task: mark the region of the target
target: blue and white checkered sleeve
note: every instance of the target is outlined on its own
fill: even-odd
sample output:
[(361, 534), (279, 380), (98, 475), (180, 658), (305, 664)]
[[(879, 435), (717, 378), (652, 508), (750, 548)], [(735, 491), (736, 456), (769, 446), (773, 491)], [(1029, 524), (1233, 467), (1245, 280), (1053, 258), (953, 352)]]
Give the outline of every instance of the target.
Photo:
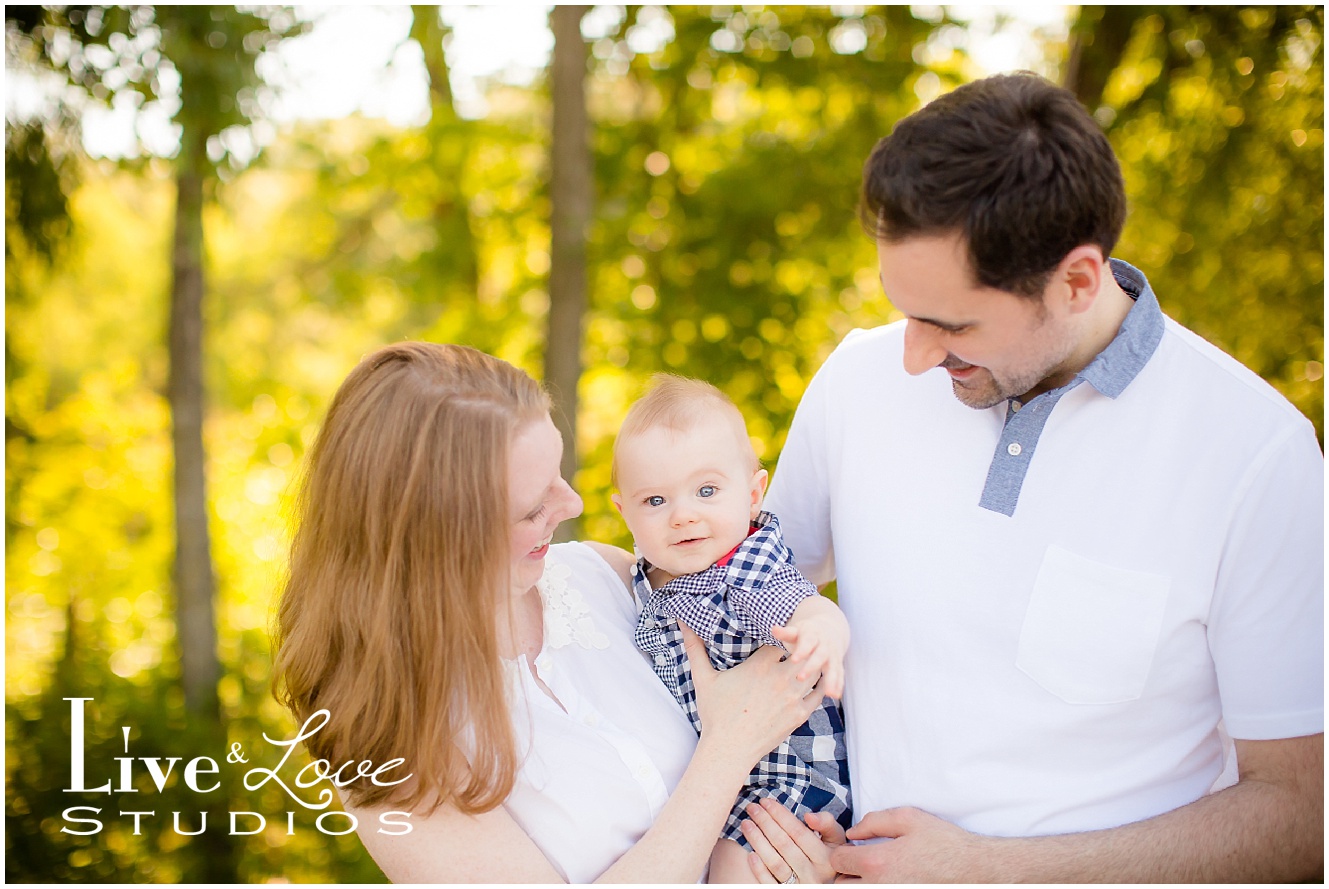
[(819, 595), (816, 589), (792, 564), (784, 563), (772, 568), (763, 583), (753, 587), (739, 586), (730, 589), (729, 604), (749, 634), (761, 640), (762, 644), (780, 645), (771, 634), (772, 626), (785, 626), (799, 605), (809, 597)]

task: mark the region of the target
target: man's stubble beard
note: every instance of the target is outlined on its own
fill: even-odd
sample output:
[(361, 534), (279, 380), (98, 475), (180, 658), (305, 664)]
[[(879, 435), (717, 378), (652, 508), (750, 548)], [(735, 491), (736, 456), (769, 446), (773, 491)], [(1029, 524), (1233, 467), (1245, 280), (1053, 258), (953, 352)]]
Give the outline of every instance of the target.
[[(1076, 344), (1074, 338), (1067, 332), (1061, 332), (1050, 345), (1056, 346), (1051, 357), (1043, 361), (1036, 367), (1018, 373), (1010, 381), (1002, 381), (987, 367), (977, 367), (979, 373), (968, 381), (952, 380), (953, 392), (960, 402), (973, 409), (982, 410), (996, 406), (1005, 401), (1023, 396), (1042, 385), (1052, 377), (1062, 373), (1062, 368), (1075, 350)], [(1032, 331), (1043, 332), (1048, 322), (1046, 320)]]

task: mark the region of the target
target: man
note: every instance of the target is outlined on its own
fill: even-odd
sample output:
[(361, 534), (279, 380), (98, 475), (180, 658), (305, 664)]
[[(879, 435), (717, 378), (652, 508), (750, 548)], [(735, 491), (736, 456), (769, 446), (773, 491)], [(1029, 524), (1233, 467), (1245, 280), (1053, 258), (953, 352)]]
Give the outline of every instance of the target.
[(1319, 879), (1323, 869), (1323, 460), (1311, 424), (1257, 375), (1163, 315), (1143, 273), (1110, 257), (1125, 218), (1121, 172), (1107, 140), (1073, 95), (1031, 74), (996, 76), (960, 88), (900, 122), (866, 163), (863, 211), (877, 241), (884, 290), (905, 321), (847, 337), (810, 384), (794, 420), (768, 499), (806, 576), (819, 584), (837, 579), (839, 599), (853, 629), (845, 701), (857, 841), (830, 853), (837, 871), (873, 880), (1127, 881)]

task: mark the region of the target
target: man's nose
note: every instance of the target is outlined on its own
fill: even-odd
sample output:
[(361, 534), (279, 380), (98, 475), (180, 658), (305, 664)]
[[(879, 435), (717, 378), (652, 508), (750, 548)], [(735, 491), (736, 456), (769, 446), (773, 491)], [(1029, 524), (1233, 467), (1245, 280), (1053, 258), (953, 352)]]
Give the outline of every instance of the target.
[(910, 319), (905, 326), (903, 367), (911, 375), (919, 375), (939, 365), (946, 360), (949, 353), (941, 341), (941, 332), (930, 325)]

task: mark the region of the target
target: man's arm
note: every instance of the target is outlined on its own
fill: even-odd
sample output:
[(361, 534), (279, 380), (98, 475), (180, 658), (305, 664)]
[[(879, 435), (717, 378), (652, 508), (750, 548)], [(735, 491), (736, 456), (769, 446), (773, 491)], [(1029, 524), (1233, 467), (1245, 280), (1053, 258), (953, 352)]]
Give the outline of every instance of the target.
[(764, 506), (779, 517), (784, 541), (794, 554), (797, 566), (805, 578), (815, 585), (823, 586), (835, 578), (830, 519), (830, 469), (832, 461), (827, 454), (831, 392), (832, 361), (828, 360), (813, 378), (798, 405), (778, 462)]
[(993, 881), (998, 882), (1185, 882), (1322, 880), (1323, 871), (1323, 733), (1306, 737), (1261, 741), (1235, 741), (1240, 777), (1236, 785), (1154, 818), (1106, 830), (1035, 838), (998, 838), (975, 835), (916, 809), (893, 809), (869, 814), (848, 832), (849, 839), (894, 838), (865, 845), (835, 847), (830, 862), (841, 873), (879, 882)]

